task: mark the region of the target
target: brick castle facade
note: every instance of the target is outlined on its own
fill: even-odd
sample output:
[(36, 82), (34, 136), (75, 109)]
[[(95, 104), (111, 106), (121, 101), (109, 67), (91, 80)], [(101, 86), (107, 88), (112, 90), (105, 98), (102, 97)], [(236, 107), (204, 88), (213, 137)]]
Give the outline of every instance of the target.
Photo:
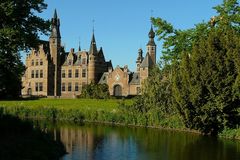
[(130, 72), (127, 66), (121, 67), (118, 66), (114, 69), (111, 62), (105, 60), (103, 49), (97, 49), (97, 47), (94, 33), (93, 32), (89, 51), (81, 51), (80, 46), (78, 51), (70, 50), (70, 52), (65, 52), (64, 48), (61, 44), (60, 22), (55, 9), (55, 12), (51, 22), (51, 34), (48, 41), (42, 41), (42, 42), (38, 49), (32, 49), (26, 58), (26, 70), (22, 80), (23, 89), (22, 90), (22, 95), (26, 95), (54, 97), (64, 97), (73, 98), (80, 95), (83, 86), (92, 83), (106, 83), (109, 87), (110, 95), (117, 96), (127, 96), (140, 94), (142, 83), (149, 75), (149, 69), (156, 64), (156, 45), (154, 41), (155, 34), (151, 26), (149, 34), (149, 41), (147, 44), (147, 52), (144, 58), (142, 49), (139, 49), (136, 64), (136, 72)]

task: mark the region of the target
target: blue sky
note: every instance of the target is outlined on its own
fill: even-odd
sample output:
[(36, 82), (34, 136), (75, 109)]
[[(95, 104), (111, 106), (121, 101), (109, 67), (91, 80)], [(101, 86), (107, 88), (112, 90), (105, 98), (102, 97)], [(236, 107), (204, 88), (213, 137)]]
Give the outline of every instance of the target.
[[(153, 10), (152, 17), (161, 17), (174, 25), (177, 29), (185, 29), (194, 27), (194, 24), (204, 21), (208, 21), (212, 16), (216, 14), (215, 10), (212, 7), (222, 3), (222, 0), (45, 0), (49, 8), (39, 15), (45, 19), (49, 19), (52, 18), (55, 7), (56, 8), (61, 21), (61, 25), (60, 27), (62, 39), (62, 42), (66, 47), (67, 52), (72, 48), (78, 49), (79, 40), (80, 38), (81, 48), (88, 50), (90, 45), (91, 38), (93, 27), (93, 18), (95, 21), (94, 25), (95, 31), (95, 35), (98, 48), (103, 47), (106, 60), (112, 60), (114, 67), (117, 65), (123, 66), (125, 64), (129, 66), (130, 70), (135, 71), (135, 63), (137, 56), (138, 49), (142, 47), (145, 55), (146, 48), (146, 44), (148, 40), (148, 34), (151, 24), (150, 25), (151, 10)], [(161, 44), (155, 37), (156, 44), (158, 45), (157, 50), (157, 59), (159, 59), (161, 52)], [(46, 41), (49, 37), (40, 37)], [(23, 55), (24, 60), (25, 55)]]

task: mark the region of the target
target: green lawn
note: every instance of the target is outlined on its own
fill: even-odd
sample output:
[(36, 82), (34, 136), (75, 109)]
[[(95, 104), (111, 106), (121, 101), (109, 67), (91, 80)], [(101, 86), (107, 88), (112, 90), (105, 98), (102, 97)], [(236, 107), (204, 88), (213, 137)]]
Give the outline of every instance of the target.
[(4, 101), (0, 101), (0, 113), (6, 114), (10, 114), (10, 115), (28, 118), (42, 118), (59, 120), (76, 121), (84, 121), (82, 120), (90, 121), (113, 122), (125, 122), (126, 118), (127, 118), (125, 114), (124, 116), (119, 108), (119, 103), (125, 102), (126, 105), (130, 105), (134, 102), (131, 100), (127, 100), (109, 99), (105, 100), (95, 99), (50, 99), (44, 98), (42, 99), (34, 100)]
[[(86, 109), (91, 110), (100, 110), (109, 111), (116, 110), (119, 102), (123, 100), (113, 99), (109, 99), (105, 100), (101, 99), (52, 99), (42, 98), (44, 99), (33, 100), (29, 100), (9, 101), (0, 101), (0, 106), (5, 107), (27, 107), (31, 108), (46, 107), (53, 107), (59, 109), (78, 109), (82, 110)], [(132, 102), (132, 100), (124, 100), (125, 103), (130, 105)]]

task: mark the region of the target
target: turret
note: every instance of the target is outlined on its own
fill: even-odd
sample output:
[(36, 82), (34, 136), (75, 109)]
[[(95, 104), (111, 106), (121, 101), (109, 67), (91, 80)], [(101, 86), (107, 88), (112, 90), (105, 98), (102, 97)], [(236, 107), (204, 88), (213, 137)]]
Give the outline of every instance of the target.
[(155, 36), (155, 32), (153, 30), (152, 25), (148, 35), (149, 36), (149, 40), (147, 44), (147, 51), (149, 54), (152, 60), (154, 66), (156, 63), (156, 45), (154, 41)]
[(54, 15), (51, 21), (51, 34), (49, 39), (50, 47), (50, 51), (51, 57), (53, 61), (54, 66), (55, 65), (59, 65), (60, 55), (61, 44), (60, 27), (60, 21), (58, 17), (57, 16), (57, 12), (55, 9)]
[(50, 94), (54, 95), (56, 98), (56, 96), (60, 96), (61, 92), (61, 82), (60, 63), (60, 58), (61, 44), (60, 25), (60, 21), (57, 15), (57, 12), (55, 8), (53, 19), (52, 17), (51, 24), (51, 34), (49, 40), (50, 52), (52, 63), (51, 72), (53, 72), (52, 82), (48, 82), (51, 83), (52, 88), (48, 89), (50, 90)]
[(136, 62), (137, 66), (137, 72), (141, 71), (140, 70), (140, 64), (142, 63), (143, 57), (143, 55), (142, 57), (143, 52), (141, 48), (138, 50), (138, 57)]
[(97, 55), (98, 53), (96, 44), (95, 37), (94, 33), (93, 33), (91, 42), (89, 52), (89, 57), (88, 72), (88, 83), (90, 84), (91, 82), (94, 83), (97, 81), (96, 76), (96, 69), (97, 65), (96, 67)]

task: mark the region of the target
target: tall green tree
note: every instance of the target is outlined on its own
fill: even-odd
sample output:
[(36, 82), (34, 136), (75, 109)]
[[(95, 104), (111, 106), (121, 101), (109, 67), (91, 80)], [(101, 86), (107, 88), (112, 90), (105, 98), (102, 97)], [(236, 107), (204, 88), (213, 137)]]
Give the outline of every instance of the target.
[(226, 127), (234, 128), (239, 125), (240, 111), (240, 74), (239, 70), (240, 64), (240, 34), (239, 30), (240, 14), (240, 7), (236, 0), (225, 0), (223, 4), (216, 7), (215, 8), (219, 14), (215, 17), (213, 17), (210, 24), (212, 26), (208, 28), (207, 37), (201, 36), (193, 43), (193, 47), (191, 51), (181, 53), (181, 58), (178, 67), (175, 68), (173, 84), (173, 94), (176, 102), (175, 104), (183, 118), (186, 126), (190, 128), (200, 130), (202, 133), (215, 135)]
[(42, 0), (16, 0), (14, 1), (10, 0), (0, 1), (0, 98), (14, 98), (19, 96), (21, 88), (21, 77), (24, 71), (24, 66), (20, 59), (20, 51), (27, 50), (32, 47), (37, 47), (39, 40), (38, 34), (47, 34), (49, 30), (50, 23), (47, 21), (35, 15), (38, 13), (41, 13), (48, 5)]

